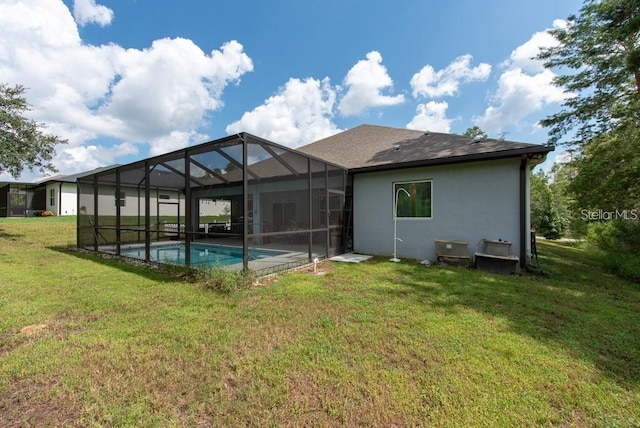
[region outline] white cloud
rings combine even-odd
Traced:
[[[518,47],[511,53],[509,61],[505,64],[507,67],[511,66],[520,67],[525,71],[531,73],[538,73],[544,70],[543,62],[534,58],[539,54],[541,48],[548,47],[553,47],[558,45],[558,41],[546,30],[540,32],[534,33],[528,41]],[[567,23],[562,20],[555,20],[552,27],[556,28],[565,27]]]
[[[539,60],[532,59],[539,51],[540,47],[551,47],[557,42],[545,32],[539,32],[532,35],[530,39],[512,52],[509,59],[503,64],[504,70],[498,79],[498,88],[492,96],[490,102],[483,115],[474,118],[474,123],[489,133],[497,133],[510,126],[521,128],[531,114],[538,112],[550,105],[562,103],[570,94],[564,93],[562,89],[553,85],[555,75],[552,71],[545,69]],[[554,21],[554,28],[567,24],[561,19]],[[528,126],[537,127],[537,122]]]
[[[485,81],[489,76],[491,72],[491,65],[482,63],[475,67],[471,67],[472,55],[466,54],[457,58],[445,68],[436,72],[434,68],[430,65],[426,65],[417,73],[412,78],[410,82],[412,89],[412,94],[414,97],[423,96],[429,98],[436,98],[446,96],[452,96],[458,94],[460,83],[467,83],[475,81]]]
[[[69,139],[69,145],[59,147],[59,169],[82,159],[88,166],[93,163],[78,155],[94,156],[97,163],[105,152],[98,141],[127,141],[131,144],[165,141],[181,133],[194,136],[208,113],[223,106],[222,94],[227,86],[240,81],[241,76],[253,70],[253,64],[240,43],[231,40],[207,55],[189,39],[156,39],[148,49],[126,49],[114,44],[92,46],[83,43],[71,13],[61,0],[31,0],[27,2],[12,0],[0,2],[0,82],[23,85],[27,88],[26,97],[33,108],[28,117],[47,124],[62,138]],[[112,153],[131,153],[130,149],[114,149]],[[76,2],[76,8],[83,4]]]
[[[302,79],[292,78],[275,94],[253,110],[244,114],[241,119],[226,127],[227,133],[247,132],[259,135],[270,140],[293,148],[334,134],[341,131],[333,122],[336,109],[344,116],[350,116],[360,114],[369,108],[394,105],[404,102],[404,95],[391,96],[382,94],[382,90],[393,87],[393,82],[382,63],[382,56],[374,50],[366,55],[366,60],[360,60],[349,70],[344,80],[346,92],[337,103],[342,88],[331,85],[329,79],[318,80],[313,78]]]
[[[382,94],[382,89],[392,88],[393,82],[382,63],[382,57],[378,51],[371,51],[366,56],[366,60],[361,60],[352,67],[347,74],[344,81],[347,91],[338,106],[340,113],[344,116],[350,116],[359,115],[369,108],[373,107],[388,106],[400,104],[404,102],[404,94],[394,96]]]
[[[138,153],[138,146],[124,142],[111,147],[107,147],[98,145],[84,145],[72,147],[61,146],[58,150],[58,154],[54,160],[60,171],[69,174],[87,171],[103,166],[114,164],[118,156]]]
[[[113,11],[105,6],[96,4],[95,0],[74,0],[73,5],[73,13],[76,20],[79,25],[83,26],[91,23],[95,23],[101,26],[106,26],[110,24],[113,18]]]
[[[210,137],[193,131],[174,131],[169,134],[155,139],[149,143],[150,146],[149,155],[154,156],[174,151],[186,147],[195,143],[200,143],[205,141]]]
[[[440,102],[429,101],[428,103],[418,105],[416,110],[417,114],[406,126],[409,129],[438,132],[449,133],[451,128],[451,125],[454,120],[446,117],[446,111],[448,107],[448,103],[444,101]]]
[[[334,107],[336,100],[336,90],[331,86],[328,78],[321,80],[310,78],[303,80],[291,78],[276,94],[270,97],[261,105],[249,112],[244,113],[241,119],[227,126],[226,130],[229,134],[241,132],[248,132],[262,137],[277,143],[294,148],[334,134],[340,131],[332,121]]]
[[[498,84],[498,89],[494,97],[494,102],[485,111],[484,115],[475,119],[475,123],[483,129],[491,133],[500,131],[506,126],[510,125],[518,127],[526,117],[552,103],[561,103],[566,97],[562,89],[552,85],[554,75],[549,69],[533,75],[525,73],[521,68],[514,68],[505,71],[500,77]]]
[[[140,140],[148,140],[168,134],[175,130],[195,129],[199,124],[206,112],[220,108],[223,104],[221,96],[224,89],[229,83],[238,80],[243,73],[253,70],[251,60],[242,52],[243,46],[235,41],[226,43],[221,49],[208,56],[189,39],[163,39],[154,41],[151,47],[143,51],[131,50],[119,52],[116,59],[118,67],[106,101],[97,111],[101,116],[118,119],[122,122],[119,132],[130,138]]]
[[[80,37],[75,24],[67,8],[62,1],[39,0],[33,0],[29,2],[23,2],[14,0],[0,2],[0,22],[2,30],[0,33],[3,43],[0,43],[0,47],[4,61],[11,59],[6,55],[19,53],[9,42],[15,42],[21,37],[26,38],[21,45],[40,44],[47,48],[63,48],[80,43]]]

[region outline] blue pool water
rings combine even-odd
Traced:
[[[226,246],[220,245],[196,244],[191,244],[190,251],[190,262],[192,266],[203,267],[227,266],[243,262],[243,249],[239,247]],[[151,245],[151,260],[164,263],[185,264],[185,247],[181,244],[169,244],[165,245]],[[274,250],[249,249],[249,260],[256,260],[285,254],[286,252]],[[121,248],[121,255],[131,257],[145,259],[145,247]]]

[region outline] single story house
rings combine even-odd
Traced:
[[[0,182],[0,217],[30,217],[44,211],[50,211],[56,216],[77,215],[77,178],[84,175],[93,173],[112,167],[107,167],[71,175],[60,175],[48,178],[34,183],[18,182]]]
[[[529,171],[536,165],[544,161],[552,146],[528,144],[487,138],[473,138],[459,135],[368,125],[362,125],[302,147],[298,151],[336,163],[346,168],[353,182],[353,251],[377,255],[392,255],[396,243],[398,256],[420,260],[436,258],[435,240],[467,241],[469,254],[483,251],[484,239],[511,242],[511,254],[519,256],[521,264],[526,262],[530,249]],[[394,225],[398,239],[394,238]]]
[[[241,133],[155,157],[78,177],[78,247],[154,261],[206,266],[219,265],[264,272],[283,268],[350,251],[378,255],[393,255],[420,260],[436,258],[435,240],[467,241],[469,255],[481,250],[485,239],[511,242],[511,252],[525,262],[530,251],[529,232],[529,173],[554,147],[370,125],[362,125],[294,150],[246,133]]]

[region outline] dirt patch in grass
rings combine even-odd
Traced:
[[[44,338],[54,338],[63,340],[67,338],[69,334],[80,333],[87,327],[83,324],[96,321],[103,317],[103,314],[97,314],[91,313],[82,315],[72,314],[64,314],[55,319],[39,323],[27,325],[19,328],[15,327],[0,333],[0,358],[5,356],[21,347],[31,345]]]
[[[19,334],[29,337],[33,337],[38,335],[48,329],[48,325],[46,324],[32,324],[34,325],[30,325],[23,327],[19,330]]]
[[[60,394],[61,383],[59,379],[50,379],[43,383],[38,383],[31,379],[15,382],[6,389],[0,393],[0,426],[8,428],[31,426],[77,426],[79,407],[77,401],[67,394]]]
[[[256,278],[253,286],[261,287],[270,285],[278,281],[283,275],[291,273],[307,273],[314,276],[321,276],[325,275],[333,270],[331,262],[327,260],[323,260],[315,264],[307,264],[271,275],[267,275]]]
[[[1,357],[17,349],[24,344],[33,342],[43,335],[47,331],[49,327],[47,324],[42,323],[38,324],[28,325],[23,327],[18,330],[6,331],[0,334],[0,357]]]

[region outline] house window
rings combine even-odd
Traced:
[[[49,204],[52,208],[53,207],[56,205],[55,189],[50,189],[49,196],[50,199]]]
[[[118,196],[116,198],[116,205],[122,207],[124,207],[126,204],[126,196],[125,192],[120,192]]]
[[[393,183],[394,195],[394,213],[397,218],[432,218],[432,180],[421,180],[423,181],[397,182]]]

